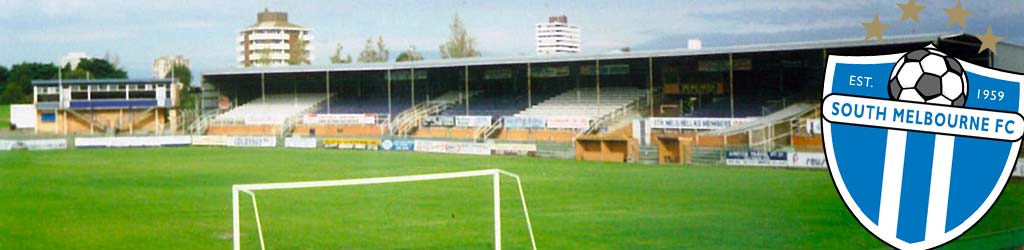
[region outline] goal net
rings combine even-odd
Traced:
[[[260,203],[257,196],[278,201],[285,200],[288,206],[273,203],[276,207],[263,208],[269,212],[263,216],[282,217],[280,210],[293,211],[300,214],[292,217],[305,217],[304,222],[329,220],[345,217],[348,221],[330,222],[340,227],[351,226],[349,231],[330,229],[318,236],[285,236],[291,241],[310,240],[294,238],[325,237],[363,239],[372,235],[343,235],[347,234],[372,234],[380,231],[384,224],[396,224],[391,226],[406,226],[402,222],[357,224],[354,219],[345,216],[364,216],[364,220],[384,219],[375,217],[396,217],[385,219],[395,220],[409,219],[417,215],[414,207],[399,211],[397,216],[383,214],[378,211],[402,206],[402,204],[392,204],[394,199],[404,199],[408,197],[392,197],[388,195],[413,192],[420,199],[430,199],[433,203],[424,206],[435,207],[444,206],[450,203],[469,202],[479,204],[480,197],[469,194],[446,194],[450,196],[430,196],[430,192],[446,190],[445,187],[427,186],[401,186],[405,183],[447,180],[445,184],[451,189],[464,190],[468,187],[479,186],[480,182],[463,182],[478,177],[491,177],[493,189],[489,191],[493,197],[483,198],[488,208],[493,199],[493,245],[495,249],[502,250],[501,176],[509,177],[515,180],[527,232],[531,249],[537,249],[520,177],[516,174],[497,169],[414,175],[338,180],[250,184],[232,185],[233,245],[235,250],[242,250],[242,242],[248,245],[245,249],[266,249],[265,233],[277,233],[286,228],[301,230],[323,230],[302,223],[282,222],[275,223],[269,231],[264,230],[265,218],[261,219]],[[470,208],[456,208],[450,215],[453,220],[458,216],[468,215],[480,219],[486,224],[491,211],[463,211],[467,210],[480,210],[478,205]],[[343,187],[329,190],[333,194],[348,192],[350,196],[342,197],[320,197],[319,201],[303,203],[294,199],[302,199],[308,197],[317,197],[323,193],[323,187]],[[452,233],[436,232],[430,237],[443,237],[451,235],[467,235],[463,232]],[[362,211],[332,211],[333,215],[322,211],[309,211],[314,209],[328,210],[335,209],[339,210],[352,209]],[[371,196],[380,191],[386,198],[375,200]],[[393,240],[396,236],[392,234],[381,236],[383,240]],[[244,242],[242,227],[244,223],[247,228]],[[301,192],[277,193],[287,190],[301,190]],[[367,185],[379,186],[371,190],[365,189]],[[387,186],[398,192],[388,193]],[[419,224],[433,224],[437,221],[428,221]],[[358,206],[375,202],[374,206]],[[244,196],[248,196],[250,201],[244,201]],[[292,199],[279,199],[281,196]],[[481,236],[487,238],[488,232]],[[486,229],[473,231],[490,231]]]

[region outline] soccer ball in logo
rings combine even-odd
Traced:
[[[929,46],[924,49],[909,52],[899,59],[892,70],[889,82],[889,91],[890,99],[895,100],[963,107],[967,99],[968,85],[966,74],[961,65],[956,59],[936,50],[934,46]]]

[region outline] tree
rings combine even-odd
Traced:
[[[173,77],[178,79],[179,82],[187,86],[191,84],[192,73],[190,69],[186,65],[182,64],[175,64],[172,68],[172,70],[167,73],[163,78],[169,78]]]
[[[258,50],[257,53],[258,57],[256,61],[256,65],[267,66],[271,65],[272,61],[270,57],[272,52],[268,49],[261,49],[263,50]]]
[[[31,101],[32,90],[31,83],[32,80],[52,79],[56,79],[58,74],[58,67],[50,63],[20,63],[12,66],[8,75],[6,87],[0,95],[0,103],[26,103]]]
[[[458,14],[454,14],[453,21],[450,27],[450,36],[446,42],[440,46],[441,57],[445,59],[452,58],[457,58],[476,57],[481,55],[475,48],[475,38],[470,37],[467,32],[461,19]]]
[[[9,71],[6,67],[2,66],[0,66],[0,93],[3,93],[6,88],[8,75]]]
[[[376,45],[373,41],[372,37],[367,39],[365,46],[358,59],[358,62],[363,63],[373,63],[386,62],[389,56],[385,45],[381,37],[379,35]]]
[[[416,51],[415,46],[410,46],[408,50],[401,53],[400,53],[396,59],[396,62],[415,61],[419,61],[424,59],[421,54],[420,54]]]
[[[351,55],[346,55],[344,59],[341,56],[343,48],[343,45],[340,43],[338,43],[334,54],[330,58],[332,64],[347,64],[352,62],[352,60]]]
[[[119,68],[114,64],[104,59],[87,58],[83,58],[79,63],[77,68],[73,70],[70,69],[70,65],[64,65],[63,70],[63,78],[70,79],[122,79],[127,78],[127,74],[124,70]]]
[[[185,110],[191,110],[195,109],[195,96],[188,91],[191,87],[191,82],[192,74],[190,69],[186,65],[182,64],[175,64],[170,71],[166,74],[165,78],[169,78],[173,77],[178,79],[178,82],[182,83],[184,88],[179,92],[179,105],[180,109]]]
[[[295,42],[293,47],[289,50],[289,58],[286,62],[290,65],[310,64],[309,56],[306,50],[307,45],[307,41],[303,41],[300,37],[299,41]]]
[[[380,62],[386,62],[390,60],[390,55],[388,50],[383,40],[382,41],[382,36],[378,36],[378,39],[376,44],[377,48],[377,50]]]

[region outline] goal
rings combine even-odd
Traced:
[[[500,178],[502,175],[514,178],[517,185],[532,249],[537,250],[534,236],[520,177],[513,173],[498,169],[480,170],[430,174],[368,178],[337,180],[298,182],[249,184],[232,185],[233,241],[234,250],[241,250],[241,243],[239,194],[244,193],[251,197],[254,218],[261,249],[266,250],[264,240],[255,191],[260,190],[272,190],[347,186],[380,184],[437,180],[487,176],[493,176],[494,244],[496,250],[501,250]]]

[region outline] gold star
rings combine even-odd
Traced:
[[[883,40],[882,32],[887,29],[888,29],[888,25],[882,24],[880,22],[877,13],[874,17],[873,22],[869,23],[862,23],[863,27],[868,30],[865,40],[869,40],[873,37],[877,37],[879,41]]]
[[[915,0],[909,0],[909,2],[905,4],[897,4],[899,8],[904,12],[900,20],[901,21],[908,19],[912,19],[915,23],[919,23],[919,13],[926,8],[924,6],[916,5]]]
[[[991,25],[988,29],[986,34],[978,37],[978,38],[982,43],[979,49],[978,54],[982,53],[984,50],[988,49],[994,55],[996,55],[996,50],[997,46],[996,46],[999,42],[1003,40],[1003,37],[993,35]]]
[[[961,27],[966,28],[966,17],[972,13],[971,12],[963,9],[960,0],[957,3],[954,9],[945,9],[945,12],[949,15],[949,19],[947,23],[947,27],[948,27],[955,23],[960,25]]]

